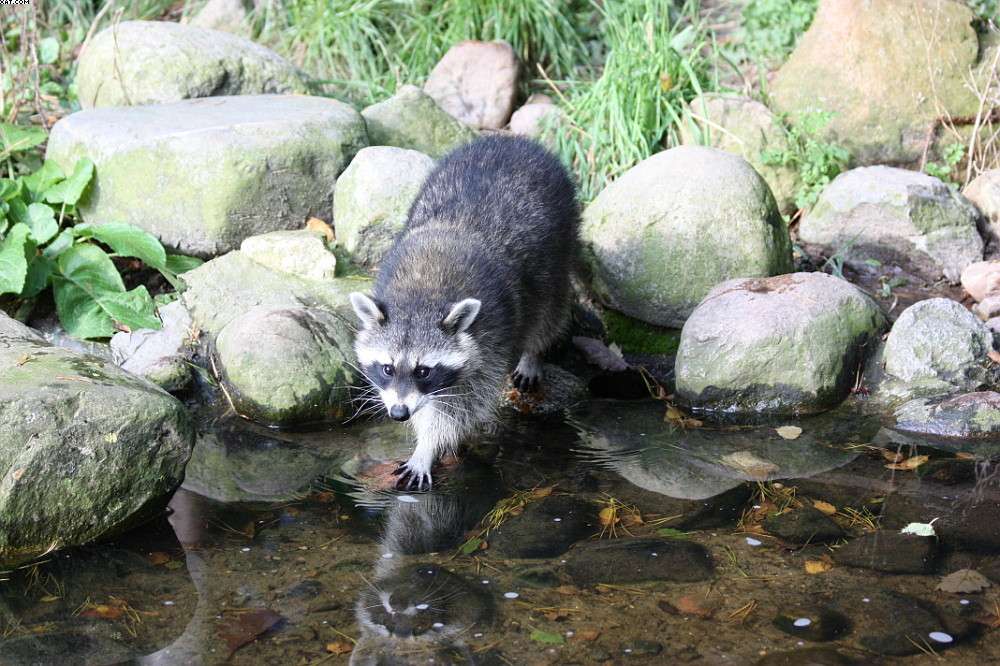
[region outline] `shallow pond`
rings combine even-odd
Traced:
[[[51,555],[41,563],[4,573],[0,588],[0,664],[526,664],[865,664],[996,663],[1000,658],[998,594],[978,578],[952,592],[936,589],[944,574],[974,568],[1000,582],[1000,491],[991,461],[998,443],[914,440],[847,412],[754,425],[697,423],[668,412],[665,403],[594,401],[550,417],[510,416],[500,431],[476,440],[461,461],[446,461],[433,493],[368,490],[408,452],[407,434],[396,424],[369,422],[312,434],[275,432],[230,418],[206,424],[184,483],[165,518],[109,542]],[[939,537],[899,536],[901,526],[931,523]]]

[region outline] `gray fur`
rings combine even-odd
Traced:
[[[494,403],[506,373],[519,390],[535,390],[541,378],[541,355],[561,332],[567,319],[571,298],[570,275],[578,254],[579,212],[572,183],[560,161],[531,140],[495,134],[478,140],[443,158],[428,178],[411,209],[407,224],[380,267],[371,298],[355,292],[350,299],[363,324],[355,344],[362,371],[378,390],[391,417],[412,421],[418,443],[411,459],[400,466],[397,485],[425,489],[431,486],[431,466],[443,452],[455,449],[460,440],[494,417]]]

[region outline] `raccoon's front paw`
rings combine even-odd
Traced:
[[[427,491],[431,490],[433,483],[430,467],[425,468],[411,460],[400,464],[393,473],[398,475],[393,485],[399,489],[423,491]]]
[[[521,358],[515,370],[511,376],[511,382],[516,389],[523,393],[529,393],[537,391],[539,389],[542,377],[542,365],[540,360],[537,356],[525,353]]]

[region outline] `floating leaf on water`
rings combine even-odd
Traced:
[[[225,640],[232,653],[244,645],[253,641],[284,618],[279,614],[270,610],[262,609],[225,618],[215,623],[219,631],[219,636]]]
[[[804,564],[804,569],[805,573],[813,575],[824,573],[832,569],[834,564],[821,560],[807,560]]]
[[[818,510],[825,515],[832,516],[836,514],[837,510],[835,506],[827,502],[822,501],[818,500],[813,500],[813,507]]]
[[[956,594],[963,594],[978,593],[991,586],[990,581],[984,576],[975,570],[966,568],[958,570],[942,578],[941,582],[937,585],[935,589],[944,592]]]
[[[565,639],[561,633],[555,632],[550,632],[537,629],[532,632],[530,637],[534,641],[542,643],[555,644],[565,644]]]
[[[162,565],[171,561],[172,559],[168,553],[160,551],[150,553],[146,556],[151,565]]]
[[[885,465],[886,468],[897,470],[913,470],[930,460],[928,455],[919,455],[917,456],[913,456],[901,462]]]
[[[803,432],[802,428],[790,425],[788,426],[782,426],[774,429],[778,435],[787,440],[793,440],[798,438]]]
[[[464,555],[468,555],[483,548],[485,542],[480,538],[472,538],[460,547],[460,553]]]
[[[925,537],[936,536],[936,533],[931,523],[921,523],[913,522],[901,529],[901,533]]]
[[[616,510],[611,507],[604,507],[599,513],[599,521],[602,526],[607,526],[619,523],[619,519],[616,514]]]
[[[345,640],[336,640],[326,645],[326,651],[338,656],[352,652],[355,646],[349,641]]]

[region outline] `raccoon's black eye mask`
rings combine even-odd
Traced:
[[[454,384],[459,378],[460,370],[452,368],[439,364],[433,367],[421,365],[416,366],[411,372],[400,374],[398,368],[392,364],[380,364],[374,361],[369,367],[366,375],[371,383],[383,390],[388,387],[394,377],[398,377],[398,381],[413,381],[420,392],[427,394],[446,388]]]

